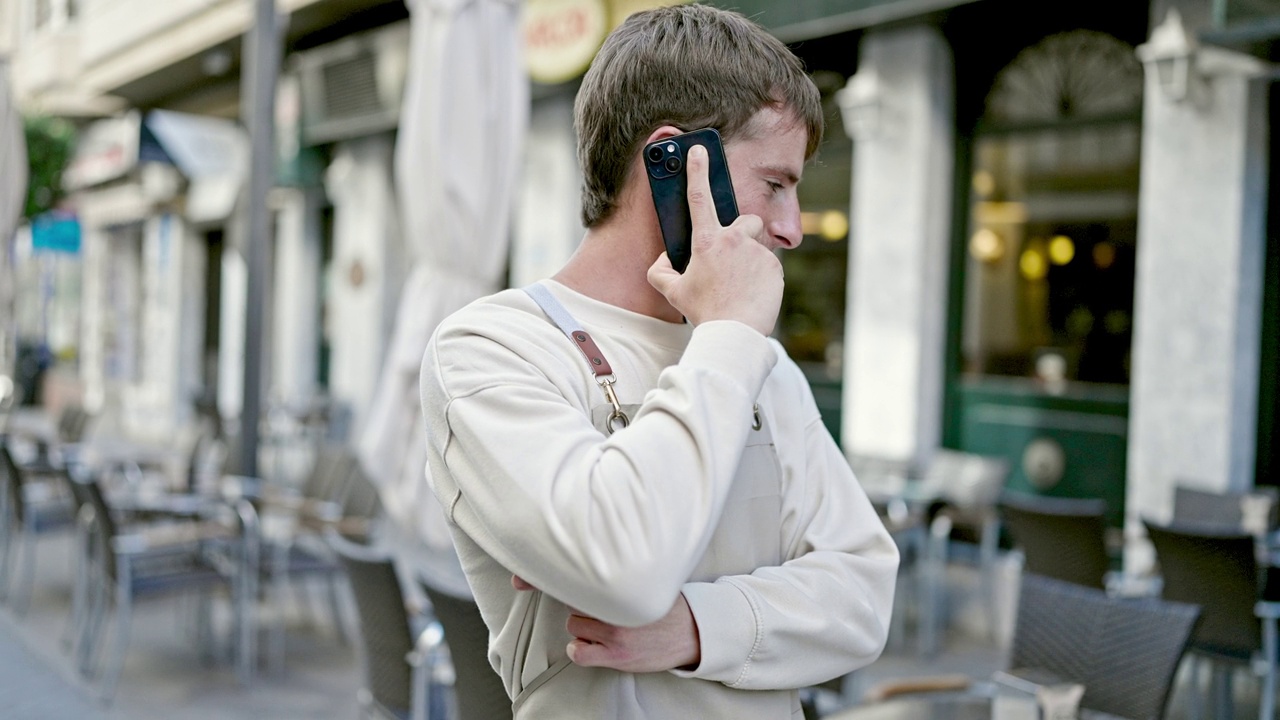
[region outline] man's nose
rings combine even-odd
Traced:
[[[778,245],[784,249],[793,249],[799,246],[803,239],[803,234],[798,199],[793,198],[782,212],[773,218],[768,229]]]

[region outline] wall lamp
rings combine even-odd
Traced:
[[[1154,29],[1148,42],[1135,48],[1138,58],[1149,69],[1154,68],[1161,89],[1169,99],[1178,102],[1207,103],[1210,77],[1234,75],[1250,78],[1280,79],[1280,67],[1249,55],[1214,46],[1201,46],[1186,29],[1177,8],[1171,8],[1166,15],[1164,21]]]
[[[1137,47],[1136,53],[1139,59],[1149,70],[1154,68],[1160,88],[1170,100],[1181,102],[1198,93],[1198,88],[1204,81],[1198,66],[1198,43],[1187,33],[1178,10],[1172,7],[1166,15],[1164,21],[1154,29],[1148,42]]]

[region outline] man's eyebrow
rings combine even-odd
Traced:
[[[757,166],[757,170],[765,174],[777,176],[789,181],[789,183],[795,185],[801,181],[801,177],[793,171],[784,167],[775,165],[764,164]]]

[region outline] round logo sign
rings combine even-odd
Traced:
[[[533,81],[544,83],[558,83],[570,80],[584,72],[599,48],[608,30],[608,11],[603,0],[528,0],[525,5],[522,23],[527,68]]]
[[[1042,491],[1048,490],[1058,484],[1064,474],[1066,462],[1065,454],[1060,444],[1051,438],[1043,437],[1034,440],[1026,446],[1022,459],[1022,465],[1029,483],[1035,488]]]

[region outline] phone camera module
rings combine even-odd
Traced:
[[[663,158],[663,149],[658,146],[651,146],[648,151],[648,157],[651,162],[656,163],[660,163]]]
[[[681,170],[682,162],[680,158],[675,156],[666,158],[665,165],[666,170],[672,173],[677,173]]]

